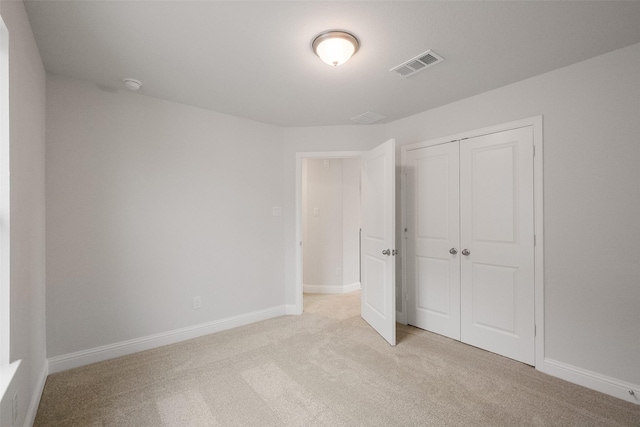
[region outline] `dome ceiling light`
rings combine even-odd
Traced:
[[[312,47],[315,54],[326,63],[333,66],[337,66],[343,64],[353,55],[359,50],[359,41],[354,35],[348,32],[339,30],[329,30],[321,33],[314,38],[312,42]]]

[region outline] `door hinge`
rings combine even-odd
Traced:
[[[405,302],[408,302],[408,293],[405,293]]]
[[[534,337],[537,336],[537,325],[534,325]]]
[[[534,246],[538,245],[537,244],[537,238],[535,234],[534,235]]]
[[[537,156],[536,155],[536,147],[534,144],[533,149],[533,157]]]

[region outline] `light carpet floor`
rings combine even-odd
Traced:
[[[172,345],[55,374],[48,377],[35,422],[36,426],[349,426],[640,426],[640,406],[636,405],[542,374],[531,367],[417,328],[398,325],[398,345],[392,348],[360,318],[359,292],[343,295],[305,295],[305,313],[300,316],[285,316]]]

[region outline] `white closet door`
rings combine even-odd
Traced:
[[[362,156],[362,250],[361,271],[362,275],[361,308],[361,316],[383,337],[392,345],[396,345],[395,267],[395,139],[384,143]]]
[[[534,344],[535,327],[534,318],[534,263],[533,182],[533,131],[531,126],[463,140],[460,144],[460,150],[461,284],[461,341],[530,364],[535,363]]]
[[[408,294],[407,320],[409,324],[455,339],[460,340],[460,276],[459,219],[459,142],[454,142],[419,149],[408,152],[406,157],[407,173],[407,262]]]

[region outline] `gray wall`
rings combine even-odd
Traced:
[[[543,115],[544,139],[545,350],[547,358],[635,384],[640,384],[638,353],[640,346],[640,256],[638,250],[640,234],[640,45],[639,44],[392,123],[386,129],[388,137],[395,137],[399,146],[537,115]]]
[[[22,360],[11,389],[2,403],[2,426],[11,416],[11,401],[14,391],[18,392],[18,416],[17,425],[23,425],[28,410],[33,417],[36,408],[31,405],[36,404],[46,375],[45,296],[45,73],[22,2],[2,1],[0,5],[0,13],[9,31],[10,161],[10,219],[11,223],[10,232],[11,243],[10,264],[10,361]]]
[[[283,217],[272,216],[272,207],[283,205],[283,183],[282,130],[277,127],[123,91],[109,92],[81,82],[50,76],[47,81],[47,332],[49,357],[61,355],[284,305]],[[202,308],[194,311],[191,298],[201,296]]]

